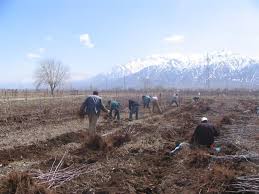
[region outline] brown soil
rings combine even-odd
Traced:
[[[0,163],[4,165],[6,165],[10,163],[10,162],[17,161],[25,159],[36,159],[45,158],[47,153],[53,148],[73,142],[76,142],[81,143],[84,138],[84,136],[82,132],[77,133],[73,132],[69,133],[63,134],[54,138],[43,142],[39,142],[36,144],[31,145],[27,146],[14,146],[14,148],[0,150]]]
[[[98,135],[91,138],[87,135],[84,124],[73,114],[78,112],[79,101],[71,105],[67,104],[57,107],[48,105],[41,111],[32,111],[34,106],[24,111],[20,105],[15,108],[23,113],[0,117],[0,123],[2,130],[6,135],[1,138],[2,142],[7,138],[13,140],[7,147],[3,146],[0,151],[0,171],[1,175],[7,175],[12,168],[28,171],[37,171],[48,172],[55,161],[60,161],[65,152],[67,153],[61,166],[62,169],[73,165],[78,166],[87,165],[94,170],[87,174],[83,174],[69,181],[52,191],[61,194],[112,193],[145,193],[149,194],[166,193],[226,193],[227,185],[237,176],[254,174],[258,173],[258,169],[252,164],[244,161],[212,161],[210,155],[233,155],[248,151],[259,152],[253,141],[257,136],[249,132],[258,132],[257,119],[250,113],[249,117],[243,114],[248,104],[251,108],[257,101],[251,98],[246,101],[240,98],[242,106],[237,106],[239,102],[233,97],[224,98],[214,97],[206,99],[201,99],[198,103],[194,103],[188,98],[184,99],[184,103],[178,108],[172,107],[168,109],[161,115],[152,114],[145,112],[139,120],[130,122],[125,117],[119,122],[100,119],[97,129]],[[203,115],[208,117],[210,122],[217,124],[222,128],[220,137],[216,139],[216,145],[221,147],[221,153],[206,149],[196,149],[184,148],[174,155],[167,154],[174,148],[177,143],[189,141],[194,130]],[[27,174],[21,173],[11,174],[9,178],[0,180],[0,184],[6,185],[10,179],[14,188],[17,182],[23,180],[22,187],[28,190],[16,192],[34,194],[38,186]],[[60,131],[56,136],[49,138],[38,136],[29,145],[25,142],[17,144],[12,134],[23,135],[29,130],[37,133],[41,126],[48,127],[50,132]],[[21,168],[20,163],[29,165]],[[238,131],[244,128],[246,129],[244,133]],[[43,189],[42,193],[50,193]],[[240,140],[238,146],[235,140]],[[75,128],[68,130],[71,126]],[[32,166],[28,164],[34,162]]]
[[[101,136],[97,135],[94,136],[90,138],[89,138],[85,144],[85,148],[87,148],[93,150],[105,150],[107,148],[107,144],[103,139]]]

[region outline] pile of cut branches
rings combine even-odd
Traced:
[[[89,164],[79,165],[81,166],[72,165],[68,167],[64,168],[62,168],[62,167],[66,153],[65,153],[59,162],[55,159],[53,163],[49,172],[43,172],[39,171],[35,172],[31,172],[31,175],[35,181],[39,184],[47,185],[47,188],[56,188],[61,186],[65,183],[80,176],[80,175],[87,174],[93,172],[95,172],[101,168],[97,167],[92,167],[91,168]]]
[[[227,192],[234,193],[259,193],[259,175],[254,175],[252,176],[245,176],[237,177],[231,185],[230,183],[230,186],[231,190]]]

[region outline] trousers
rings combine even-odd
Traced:
[[[114,119],[117,118],[117,120],[120,120],[120,113],[118,108],[113,108],[111,109],[109,115],[111,119],[112,117],[113,111],[114,113]]]
[[[152,109],[153,114],[155,111],[156,108],[161,115],[162,111],[159,105],[157,100],[154,100],[152,103],[153,106]]]
[[[133,106],[131,110],[130,109],[129,119],[132,120],[133,113],[134,115],[135,113],[135,118],[137,121],[138,117],[139,107],[137,106]]]
[[[97,134],[96,133],[96,126],[98,118],[98,115],[94,113],[90,114],[88,114],[89,126],[88,130],[89,128],[89,133],[93,135]]]

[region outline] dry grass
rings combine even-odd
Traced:
[[[91,190],[96,193],[100,192],[107,193],[224,193],[227,185],[233,177],[253,174],[257,172],[254,165],[244,160],[240,161],[224,160],[214,160],[213,157],[223,157],[238,154],[241,150],[254,150],[255,146],[249,146],[255,142],[254,138],[259,138],[254,135],[257,119],[252,115],[242,114],[247,108],[239,105],[236,97],[224,99],[224,105],[222,99],[217,97],[215,101],[204,98],[198,103],[191,102],[187,97],[184,102],[179,108],[166,109],[163,115],[151,114],[147,111],[141,112],[139,121],[127,122],[128,114],[123,114],[120,123],[106,121],[102,117],[98,123],[97,133],[105,135],[89,138],[86,134],[87,122],[82,122],[78,119],[77,112],[84,97],[77,99],[70,105],[70,101],[63,101],[57,106],[58,102],[45,103],[40,107],[29,104],[25,106],[19,106],[12,110],[12,115],[4,127],[6,136],[1,137],[2,153],[11,153],[6,157],[9,161],[4,164],[3,169],[9,168],[7,164],[16,165],[16,161],[24,162],[27,166],[20,170],[40,170],[44,173],[48,173],[55,160],[69,150],[62,167],[66,172],[68,167],[74,165],[78,167],[86,165],[95,171],[75,177],[56,189],[57,193],[86,193]],[[167,153],[175,147],[175,142],[181,142],[189,140],[202,115],[209,118],[212,123],[218,123],[223,126],[217,143],[221,148],[221,152],[217,153],[207,150],[196,150],[188,147],[182,149],[176,154],[171,156]],[[15,123],[20,129],[10,130]],[[124,95],[117,100],[124,100],[129,97]],[[32,166],[26,161],[38,163]],[[30,193],[26,190],[17,194]],[[7,188],[6,184],[1,184],[2,188]],[[26,184],[22,182],[24,189],[26,189]],[[15,155],[13,150],[19,151]],[[39,107],[36,112],[34,107]],[[22,145],[22,149],[16,145]],[[10,150],[7,146],[13,146]],[[8,189],[5,193],[11,193]],[[230,126],[230,121],[234,123]]]
[[[225,124],[230,125],[232,124],[232,118],[231,120],[230,116],[226,116],[228,115],[224,116],[223,117],[220,122],[221,124]]]
[[[48,190],[43,186],[41,186],[35,183],[31,176],[26,173],[22,172],[11,172],[7,177],[3,178],[2,179],[0,183],[0,193],[3,194],[54,194],[54,193]]]
[[[130,135],[128,133],[116,132],[116,133],[112,135],[107,138],[106,142],[109,147],[119,147],[123,145],[125,143],[130,141],[131,139]]]
[[[198,151],[193,152],[192,151],[190,155],[189,153],[188,159],[188,163],[191,168],[204,168],[208,166],[210,162],[210,158],[208,154],[204,151],[196,150]]]

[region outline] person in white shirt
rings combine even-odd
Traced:
[[[152,106],[152,111],[154,114],[155,110],[156,108],[161,115],[162,113],[162,111],[159,105],[158,101],[158,97],[154,96],[151,98]]]

